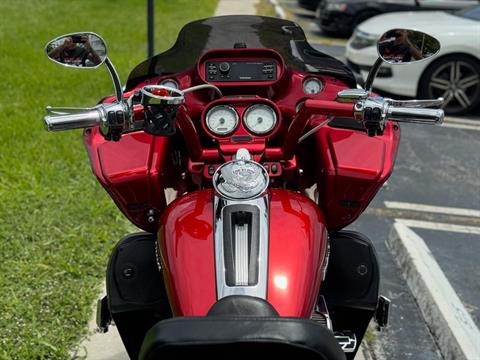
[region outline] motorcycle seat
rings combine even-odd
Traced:
[[[263,299],[251,296],[236,295],[234,296],[228,296],[221,299],[214,304],[208,312],[207,316],[230,316],[237,315],[260,316],[264,316],[277,317],[279,314],[272,305]]]
[[[228,357],[253,356],[257,357],[261,354],[273,355],[277,354],[288,357],[305,359],[344,360],[345,356],[332,332],[322,325],[308,319],[280,317],[273,308],[265,300],[253,298],[236,297],[226,300],[221,300],[213,306],[208,315],[204,317],[178,317],[160,321],[147,332],[141,348],[139,359],[145,360],[181,358],[183,356],[203,356],[213,359],[224,359]],[[254,310],[253,314],[247,315],[247,309]],[[269,306],[259,305],[263,302]],[[228,314],[229,309],[234,312]]]

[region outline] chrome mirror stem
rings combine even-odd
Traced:
[[[121,101],[123,97],[123,93],[119,76],[116,70],[116,69],[108,57],[106,57],[105,62],[105,64],[109,72],[111,77],[114,84],[115,93],[117,102],[121,102]]]
[[[381,66],[383,62],[383,61],[379,56],[370,70],[365,85],[365,89],[369,95],[372,91],[374,79],[375,79]]]

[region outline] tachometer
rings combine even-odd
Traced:
[[[208,111],[206,118],[206,124],[209,130],[218,135],[225,135],[232,132],[237,127],[239,120],[238,115],[234,108],[226,105],[217,105]]]
[[[267,105],[263,104],[256,104],[249,107],[245,112],[243,119],[244,123],[248,130],[256,134],[263,134],[267,133],[272,130],[275,126],[277,122],[277,117],[274,109]]]

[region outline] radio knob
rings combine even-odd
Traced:
[[[221,64],[220,62],[219,68],[220,72],[224,74],[228,73],[230,70],[230,64],[227,62],[222,62]]]

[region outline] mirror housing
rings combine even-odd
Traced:
[[[92,32],[79,32],[62,35],[56,38],[47,43],[45,47],[45,51],[48,58],[56,63],[67,67],[80,68],[96,68],[105,63],[112,79],[115,91],[116,101],[121,102],[123,98],[123,93],[119,76],[115,68],[107,55],[107,49],[105,41],[99,35]]]
[[[72,33],[60,36],[47,43],[45,47],[45,51],[48,58],[56,63],[67,67],[80,68],[96,68],[103,64],[107,58],[107,50],[105,42],[99,35],[91,32],[79,32],[77,33]]]
[[[420,31],[404,29],[392,29],[383,34],[377,43],[377,50],[380,57],[384,62],[391,64],[405,64],[419,61],[427,59],[437,54],[440,49],[440,44],[438,40],[431,36]]]

